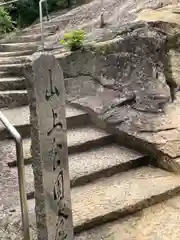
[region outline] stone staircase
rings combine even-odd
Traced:
[[[87,113],[68,105],[66,107],[66,116],[68,129],[67,133],[68,143],[70,177],[75,239],[78,240],[97,240],[104,239],[108,240],[147,239],[155,239],[153,231],[149,231],[149,238],[143,233],[144,229],[139,226],[136,230],[137,217],[143,216],[143,211],[149,211],[148,216],[151,215],[151,220],[147,223],[151,226],[158,218],[156,215],[163,205],[155,205],[155,211],[151,206],[158,203],[168,204],[169,199],[180,194],[180,177],[176,175],[150,165],[151,159],[146,155],[120,145],[116,137],[107,132],[99,129],[93,125],[90,118]],[[32,35],[18,35],[13,38],[16,43],[11,39],[5,43],[1,40],[0,51],[0,108],[3,113],[17,129],[23,137],[23,144],[24,150],[26,183],[32,239],[36,239],[34,204],[34,196],[33,175],[31,164],[33,160],[30,153],[30,143],[31,145],[28,100],[24,80],[18,68],[23,64],[23,58],[29,57],[37,49],[40,36],[38,32],[33,35],[33,42],[31,41]],[[0,136],[1,144],[0,150],[1,184],[0,189],[1,193],[0,206],[3,205],[2,214],[3,218],[7,214],[10,227],[16,236],[20,230],[20,213],[18,183],[15,150],[14,144],[7,130],[1,125],[0,128]],[[166,214],[166,205],[164,205],[164,210],[163,214]],[[151,210],[142,210],[147,208]]]

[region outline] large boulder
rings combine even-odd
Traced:
[[[169,169],[177,170],[180,153],[180,94],[178,91],[180,87],[180,70],[179,66],[180,62],[179,44],[180,16],[177,7],[171,5],[157,9],[144,9],[138,13],[136,20],[129,24],[122,26],[110,40],[99,42],[80,51],[64,54],[59,57],[59,61],[63,69],[66,78],[67,100],[87,110],[93,117],[94,121],[102,127],[107,128],[117,134],[122,142],[149,153],[156,159],[158,163]]]

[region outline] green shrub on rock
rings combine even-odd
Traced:
[[[4,7],[0,7],[0,34],[5,34],[10,32],[14,30],[15,28],[12,21],[11,17],[8,12]]]
[[[82,30],[76,30],[69,33],[67,33],[64,35],[64,39],[61,40],[60,43],[72,51],[74,51],[82,48],[84,40],[85,40],[85,32]]]

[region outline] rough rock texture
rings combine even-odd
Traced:
[[[23,238],[22,233],[21,214],[20,206],[15,205],[14,208],[9,211],[5,210],[2,208],[0,208],[1,213],[0,218],[0,239],[3,240],[22,240]],[[33,240],[37,240],[37,236],[35,224],[34,211],[34,207],[30,209],[29,210],[30,229],[30,239]]]
[[[16,154],[15,145],[14,141],[10,141],[6,140],[7,141],[0,142],[0,240],[22,240],[21,218],[19,191],[17,169],[10,169],[8,166],[8,162],[11,158],[11,161],[16,160]],[[31,232],[32,240],[35,240],[35,229],[32,227],[30,227]],[[29,182],[26,182],[26,190],[28,191],[29,186]],[[25,171],[26,177],[29,175],[27,171]],[[33,180],[31,177],[31,184]],[[35,225],[30,222],[30,224]]]
[[[172,3],[177,4],[179,0],[128,0],[103,0],[104,16],[105,22],[106,24],[104,28],[99,28],[100,24],[100,17],[102,10],[101,1],[97,0],[92,0],[90,3],[76,8],[64,14],[60,14],[53,19],[52,19],[50,23],[47,23],[47,26],[52,28],[52,24],[56,26],[56,34],[46,37],[46,43],[47,47],[52,46],[59,47],[59,41],[63,36],[64,33],[72,30],[73,29],[84,29],[86,32],[88,41],[105,41],[109,39],[113,39],[117,32],[121,29],[123,24],[129,24],[136,19],[140,11],[147,8],[157,9]]]
[[[154,239],[161,240],[170,240],[168,239],[178,240],[180,235],[180,228],[179,224],[180,216],[179,218],[180,210],[180,201],[179,195],[178,197],[165,201],[164,202],[145,209],[129,217],[115,221],[111,223],[93,229],[83,233],[75,237],[75,240],[101,240],[99,239],[108,240],[156,240]]]
[[[78,105],[90,112],[95,120],[102,128],[107,127],[121,137],[121,141],[127,140],[126,144],[134,145],[134,147],[150,153],[159,160],[160,164],[169,169],[173,169],[173,160],[180,156],[179,112],[180,96],[178,92],[180,87],[179,76],[179,43],[180,15],[176,6],[171,5],[157,9],[140,10],[133,22],[123,26],[117,30],[115,38],[107,41],[97,43],[82,50],[72,53],[66,53],[58,56],[59,61],[63,69],[66,78],[67,100],[74,104]],[[169,14],[166,20],[161,16],[165,16]]]
[[[27,105],[28,103],[27,91],[25,90],[16,90],[12,91],[0,91],[0,107],[3,108],[13,108],[18,106]]]

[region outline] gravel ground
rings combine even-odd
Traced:
[[[15,145],[13,141],[4,141],[0,143],[0,197],[0,239],[3,240],[17,240],[21,239],[21,222],[20,207],[19,194],[18,179],[17,174],[13,174],[7,164],[9,160],[15,160],[16,155],[15,154]]]

